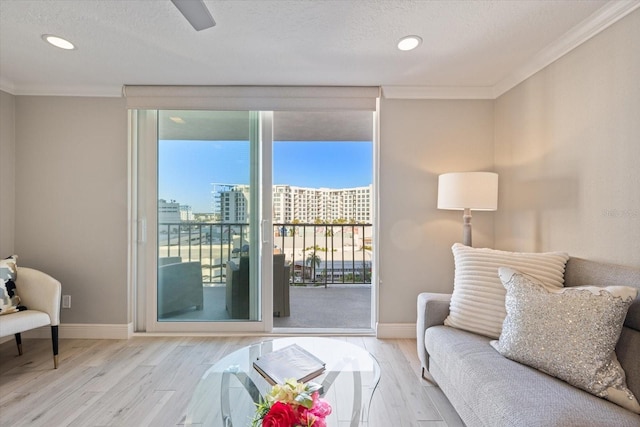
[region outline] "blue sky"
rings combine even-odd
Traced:
[[[180,203],[190,205],[195,213],[211,211],[211,183],[247,184],[249,180],[249,143],[240,141],[173,141],[161,140],[159,147],[159,197],[168,200],[175,200]],[[286,184],[305,187],[343,188],[365,186],[372,183],[373,150],[371,142],[277,142],[273,143],[273,184]]]

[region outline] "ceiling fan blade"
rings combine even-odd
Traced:
[[[190,23],[197,32],[217,25],[214,20],[203,0],[171,0],[171,1]]]

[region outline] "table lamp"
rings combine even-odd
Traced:
[[[463,245],[472,246],[471,218],[471,210],[476,210],[493,211],[497,209],[498,187],[498,174],[491,172],[463,172],[459,173],[448,173],[439,175],[438,184],[438,201],[437,205],[438,209],[459,210],[463,210]]]

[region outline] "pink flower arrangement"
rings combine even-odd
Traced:
[[[333,410],[327,401],[319,397],[320,384],[312,383],[301,383],[289,378],[283,385],[275,385],[265,397],[257,406],[256,414],[253,420],[252,427],[326,427],[325,419]]]

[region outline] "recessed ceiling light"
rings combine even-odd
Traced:
[[[47,42],[56,47],[67,50],[74,50],[75,46],[69,41],[57,36],[48,34],[42,35],[42,39]]]
[[[399,50],[406,51],[412,50],[419,46],[422,42],[422,37],[412,35],[401,38],[397,46]]]

